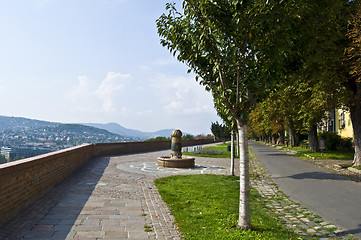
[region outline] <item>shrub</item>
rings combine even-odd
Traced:
[[[351,151],[352,151],[352,138],[343,138],[336,133],[334,132],[324,132],[319,134],[319,138],[321,138],[325,139],[326,143],[326,149],[329,150]]]

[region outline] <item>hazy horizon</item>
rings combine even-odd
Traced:
[[[152,132],[162,129],[178,128],[193,134],[210,133],[211,122],[220,121],[214,108],[211,94],[196,82],[193,74],[187,74],[187,67],[175,59],[159,42],[155,21],[165,10],[166,1],[132,0],[81,0],[77,1],[65,0],[21,0],[4,2],[0,11],[0,27],[2,34],[0,41],[0,96],[1,106],[0,115],[22,117],[47,121],[67,123],[108,123],[113,122],[130,129],[134,129],[146,132]]]

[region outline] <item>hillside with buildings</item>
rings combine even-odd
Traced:
[[[139,138],[126,137],[118,134],[112,133],[106,130],[78,124],[63,124],[22,118],[8,117],[0,116],[0,145],[2,158],[0,158],[0,163],[4,162],[38,155],[86,143],[101,143],[124,142],[128,142],[139,141]]]
[[[116,123],[102,124],[65,124],[18,117],[14,117],[0,116],[0,144],[1,152],[0,163],[34,156],[54,151],[71,147],[85,143],[102,143],[125,142],[135,142],[157,137],[169,137],[171,133],[172,129],[166,129],[155,132],[143,132],[136,130],[128,129]]]

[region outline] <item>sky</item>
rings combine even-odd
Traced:
[[[165,10],[166,0],[28,0],[0,1],[0,115],[21,117],[66,123],[105,123],[114,122],[128,128],[151,132],[162,129],[177,128],[192,134],[210,134],[211,122],[220,121],[213,106],[212,95],[195,81],[194,75],[187,73],[187,67],[184,63],[178,62],[166,48],[161,46],[155,21]]]

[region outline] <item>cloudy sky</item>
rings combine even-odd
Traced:
[[[155,21],[165,10],[166,0],[18,0],[14,1],[1,1],[0,16],[0,115],[33,118],[43,120],[70,123],[90,122],[95,123],[115,122],[125,127],[145,131],[154,131],[166,128],[179,128],[183,131],[195,134],[210,133],[210,123],[219,120],[213,107],[212,96],[194,80],[194,76],[187,73],[187,67],[178,61],[160,44],[156,29]]]

